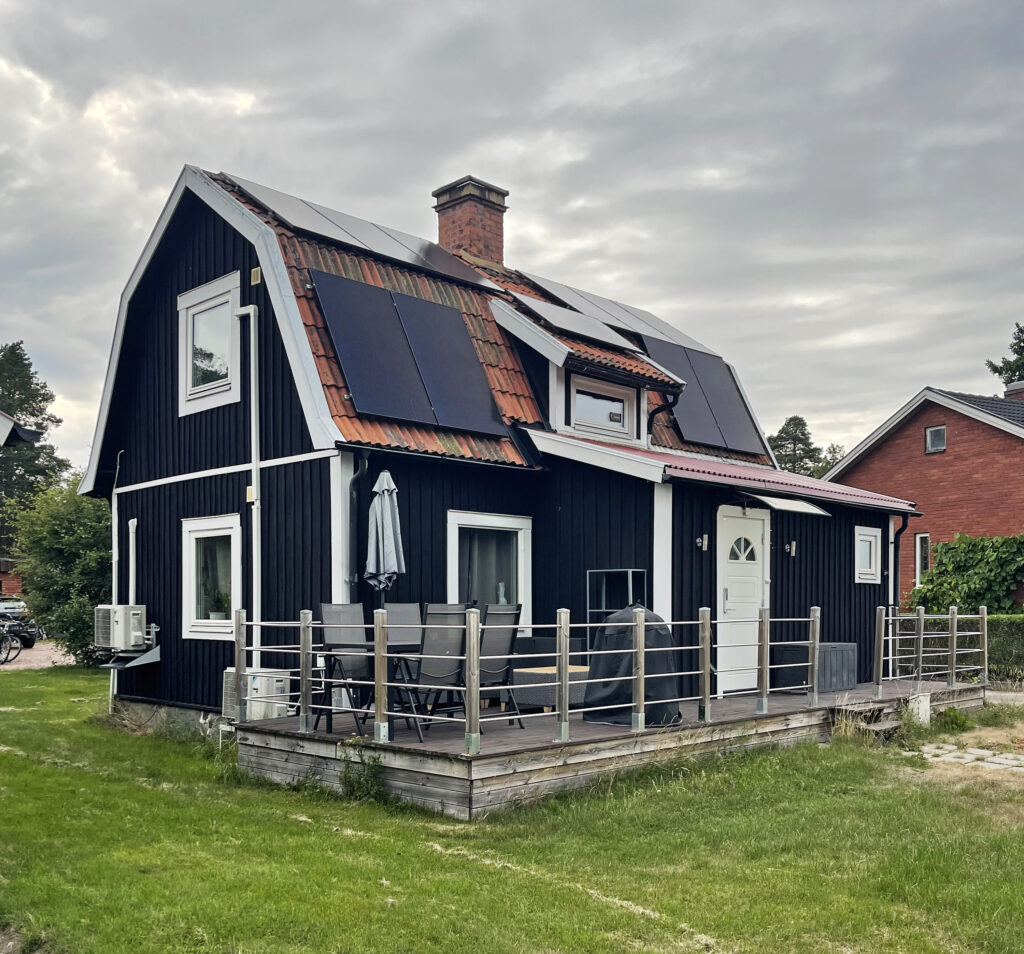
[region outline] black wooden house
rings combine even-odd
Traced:
[[[221,706],[222,674],[232,663],[231,612],[243,607],[254,621],[291,620],[325,602],[374,602],[362,577],[371,489],[382,469],[397,485],[407,567],[388,597],[396,601],[521,602],[525,621],[551,622],[559,606],[588,622],[637,599],[672,620],[691,620],[707,605],[722,619],[748,617],[767,604],[775,617],[804,617],[812,604],[822,607],[822,639],[858,644],[860,680],[869,679],[875,606],[892,602],[894,556],[910,503],[778,470],[734,369],[721,356],[648,312],[508,267],[501,260],[505,192],[470,176],[435,191],[441,241],[434,244],[235,177],[184,168],[122,296],[92,453],[81,492],[110,500],[113,517],[113,603],[142,603],[159,630],[160,660],[120,672],[117,693],[125,699],[214,710]],[[746,688],[741,674],[719,690]],[[735,661],[754,651],[737,646]]]

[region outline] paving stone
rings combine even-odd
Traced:
[[[976,761],[974,756],[963,753],[951,753],[934,758],[938,762],[948,762],[962,764],[970,764]]]
[[[975,748],[967,748],[965,753],[980,757],[989,757],[995,754],[994,751],[985,749]]]
[[[1006,770],[1012,767],[1002,763],[996,762],[986,760],[974,763],[983,768],[990,769]]]

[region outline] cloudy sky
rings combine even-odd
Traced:
[[[0,342],[22,337],[40,373],[58,394],[58,447],[80,465],[87,457],[120,292],[182,164],[227,171],[420,235],[437,236],[430,190],[468,172],[510,189],[505,262],[648,308],[720,351],[737,366],[766,431],[794,412],[806,416],[817,442],[855,443],[924,384],[991,393],[1001,388],[982,363],[1005,352],[1014,320],[1024,319],[1024,3],[995,0],[748,0],[421,2],[67,2],[0,0]]]

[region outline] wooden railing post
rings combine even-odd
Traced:
[[[312,709],[312,619],[313,615],[310,610],[301,610],[300,615],[299,638],[299,731],[305,733],[311,731],[313,722]]]
[[[375,609],[374,615],[374,741],[385,743],[389,741],[389,722],[388,717],[389,703],[387,682],[388,671],[387,648],[387,614],[385,609]]]
[[[769,680],[769,666],[770,654],[769,650],[770,634],[770,609],[763,606],[759,611],[758,626],[757,660],[757,697],[756,710],[757,714],[766,714],[768,710]]]
[[[699,610],[699,687],[700,701],[698,707],[698,720],[704,723],[712,722],[710,705],[711,689],[711,650],[712,642],[711,619],[711,608],[702,606]]]
[[[879,605],[876,609],[874,654],[873,663],[873,699],[882,700],[883,673],[885,641],[886,615],[886,607]]]
[[[808,707],[818,707],[818,679],[820,632],[820,607],[810,607],[808,658],[809,662],[808,669]]]
[[[633,693],[632,728],[634,732],[642,732],[645,728],[645,609],[639,606],[633,608],[633,676],[632,687]]]
[[[980,666],[979,683],[983,686],[988,686],[988,640],[987,607],[983,605],[979,607],[979,632]]]
[[[957,651],[958,607],[950,605],[949,610],[948,631],[949,629],[949,654],[947,674],[947,687],[951,689],[955,688],[956,683],[957,665]]]
[[[556,672],[555,701],[556,723],[554,742],[569,742],[569,657],[570,635],[570,610],[561,607],[556,613]]]
[[[915,630],[914,673],[912,687],[912,692],[920,692],[922,687],[923,671],[923,646],[924,640],[925,610],[923,606],[918,606],[916,611]]]
[[[468,756],[480,753],[480,668],[481,626],[479,609],[472,608],[466,611],[465,673],[465,711],[466,715],[465,734],[465,751]]]
[[[247,686],[246,663],[246,625],[247,615],[245,609],[237,609],[234,614],[234,650],[235,672],[235,702],[236,706],[235,721],[242,724],[246,719],[246,694]]]

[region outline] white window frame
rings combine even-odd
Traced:
[[[242,608],[242,543],[240,514],[235,513],[210,517],[185,519],[181,520],[182,530],[182,637],[186,639],[233,640],[233,617],[236,610]],[[231,537],[231,587],[232,595],[230,611],[226,620],[196,620],[193,615],[196,602],[195,584],[196,580],[195,549],[196,540],[205,537],[226,535]]]
[[[862,527],[858,526],[855,530],[854,549],[854,559],[855,579],[857,583],[872,583],[876,584],[881,582],[881,528]],[[860,542],[868,540],[871,544],[873,558],[871,567],[864,569],[858,568]]]
[[[236,271],[180,294],[177,299],[179,334],[179,417],[241,401],[241,343],[240,322],[235,318],[240,306],[240,272]],[[191,364],[193,315],[226,302],[230,310],[229,368],[227,380],[193,389],[191,382]]]
[[[518,601],[522,606],[520,625],[526,626],[532,623],[532,518],[528,516],[449,510],[447,514],[447,530],[446,589],[448,603],[459,603],[459,530],[464,528],[509,530],[517,532],[517,571],[520,591]]]
[[[638,441],[638,419],[637,408],[640,389],[573,374],[570,378],[569,408],[567,425],[574,431],[632,442]],[[624,421],[622,427],[604,426],[576,420],[576,395],[580,390],[622,400]]]
[[[927,541],[929,556],[929,567],[931,562],[930,543],[930,533],[927,532],[923,533],[917,533],[914,538],[915,544],[915,586],[920,586],[922,570],[921,561],[921,545],[922,539]]]
[[[925,428],[925,454],[933,454],[945,452],[947,448],[947,442],[946,425],[939,425]],[[931,445],[931,438],[932,434],[942,432],[942,446],[933,448]]]

